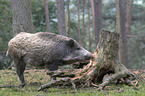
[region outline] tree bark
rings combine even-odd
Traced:
[[[60,35],[62,35],[66,36],[65,23],[65,17],[64,4],[64,0],[57,0],[57,11],[58,25],[58,30]]]
[[[12,6],[13,20],[13,29],[14,35],[18,34],[18,33],[23,31],[24,32],[33,32],[32,29],[32,18],[31,5],[30,0],[12,0]]]
[[[48,4],[48,0],[45,0],[45,11],[46,23],[47,32],[50,32],[50,28],[49,19],[49,15]]]
[[[82,68],[84,69],[77,69],[59,70],[51,72],[48,72],[48,76],[49,75],[53,77],[65,77],[58,80],[50,82],[41,86],[38,90],[39,91],[40,91],[46,88],[49,88],[56,85],[66,85],[70,84],[75,88],[79,86],[79,87],[93,86],[98,87],[99,90],[101,90],[107,85],[115,80],[120,80],[124,82],[122,83],[127,83],[131,85],[136,86],[127,78],[130,76],[137,77],[132,73],[121,63],[120,62],[118,54],[119,46],[119,34],[117,33],[111,32],[104,30],[103,30],[100,36],[100,39],[96,49],[94,53],[95,57],[95,59],[90,61],[91,62]],[[98,85],[94,84],[100,81],[104,82],[103,83]]]

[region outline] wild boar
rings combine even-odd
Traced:
[[[89,52],[79,45],[74,39],[60,35],[59,35],[52,33],[46,32],[42,32],[31,34],[32,33],[21,32],[9,41],[8,46],[8,54],[10,55],[14,62],[16,67],[16,71],[19,78],[21,82],[20,86],[24,86],[25,84],[23,73],[25,69],[26,64],[27,64],[39,67],[43,67],[50,70],[51,71],[57,70],[59,66],[67,64],[73,64],[71,63],[87,60],[94,58],[94,56]]]

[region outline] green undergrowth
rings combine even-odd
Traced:
[[[0,88],[0,96],[145,96],[145,83],[141,82],[140,81],[137,88],[132,87],[134,86],[129,86],[122,84],[124,85],[117,85],[111,84],[106,87],[105,88],[103,91],[97,91],[97,88],[92,87],[88,88],[77,88],[77,90],[75,90],[72,88],[67,86],[63,87],[58,86],[50,88],[46,90],[38,92],[37,90],[40,86],[42,84],[46,84],[44,83],[50,82],[50,78],[46,73],[44,70],[32,69],[34,70],[26,70],[24,74],[25,76],[25,80],[27,84],[28,85],[23,88],[16,88],[18,87],[12,88]],[[5,85],[19,85],[20,83],[16,74],[15,70],[0,70],[0,86]],[[144,76],[145,76],[145,75],[141,75]]]

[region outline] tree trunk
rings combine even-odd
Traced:
[[[93,28],[94,34],[93,39],[95,42],[95,17],[94,4],[94,0],[90,0],[91,4],[92,13],[93,19]]]
[[[127,35],[130,35],[130,30],[131,18],[131,12],[133,1],[134,0],[127,0],[127,10],[126,23],[126,31]]]
[[[88,32],[89,44],[89,50],[91,53],[91,47],[92,43],[91,38],[90,25],[90,5],[89,0],[88,1],[88,6],[87,4],[88,10]]]
[[[102,29],[102,0],[94,0],[94,11],[95,15],[94,13],[95,17],[95,43],[98,44],[99,40],[99,35]]]
[[[82,29],[83,33],[83,37],[82,39],[83,43],[82,41],[83,44],[82,44],[85,49],[85,0],[83,0],[83,10],[82,8],[83,13],[82,17],[83,21],[82,19],[83,23],[82,21],[83,27],[83,31]]]
[[[57,0],[57,11],[58,25],[58,30],[60,35],[62,35],[66,36],[65,23],[65,18],[64,5],[64,0]]]
[[[134,0],[127,0],[127,9],[126,22],[126,34],[127,36],[126,37],[126,38],[128,42],[127,43],[128,51],[128,55],[129,57],[130,44],[130,39],[128,38],[127,37],[128,36],[130,35],[130,31],[131,21],[131,12],[133,1]],[[127,64],[130,69],[131,67],[129,60],[130,61],[128,57],[128,64]]]
[[[121,30],[121,35],[122,41],[123,55],[123,62],[126,67],[129,68],[129,64],[128,55],[128,49],[127,40],[126,27],[125,28],[126,21],[125,23],[126,19],[125,10],[125,5],[124,7],[125,3],[126,0],[119,0],[119,5],[120,9],[119,7],[120,13],[120,24],[121,28],[120,26]]]
[[[119,58],[121,63],[123,63],[123,54],[122,41],[121,27],[120,22],[121,22],[120,19],[120,13],[119,0],[116,0],[116,11],[117,9],[116,14],[116,25],[117,23],[116,30],[116,31],[119,35],[120,33],[119,42]]]
[[[78,18],[78,32],[79,36],[78,34],[79,43],[81,44],[81,38],[80,25],[80,18],[79,5],[79,0],[77,0],[77,6]]]
[[[45,11],[46,23],[47,27],[46,25],[47,31],[48,32],[50,32],[50,28],[49,19],[49,15],[48,4],[48,0],[45,0]]]
[[[67,0],[67,11],[68,15],[67,13],[68,17],[68,29],[69,37],[71,37],[71,33],[70,26],[70,13],[69,6],[70,0]]]
[[[13,29],[14,35],[18,34],[18,33],[23,31],[24,32],[33,32],[32,29],[32,18],[31,5],[30,0],[12,0],[12,6],[13,20]]]
[[[38,90],[40,91],[46,88],[49,88],[56,85],[66,85],[71,84],[75,89],[78,85],[79,86],[83,87],[92,85],[96,87],[98,87],[99,90],[101,90],[107,85],[115,80],[120,80],[124,83],[126,83],[136,86],[127,78],[130,76],[131,76],[135,77],[136,76],[132,73],[122,64],[120,62],[118,54],[119,46],[119,34],[103,30],[100,36],[100,39],[96,49],[94,53],[95,57],[95,59],[90,61],[91,62],[82,68],[84,69],[77,69],[59,70],[51,72],[48,72],[48,76],[49,75],[53,77],[65,77],[58,80],[50,82],[41,86]],[[94,84],[100,81],[104,82],[103,83],[99,85]]]

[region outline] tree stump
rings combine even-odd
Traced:
[[[135,83],[134,85],[130,79],[129,81],[129,77],[135,77],[136,79],[136,76],[131,72],[120,62],[118,53],[119,49],[119,34],[117,33],[111,32],[104,30],[103,30],[100,35],[99,43],[98,44],[96,49],[94,53],[95,57],[95,59],[89,61],[91,62],[82,68],[84,69],[77,69],[59,70],[51,72],[48,72],[47,74],[53,77],[63,77],[58,80],[50,82],[41,86],[38,90],[39,91],[40,91],[46,88],[49,88],[56,85],[64,85],[68,84],[73,86],[73,88],[76,88],[78,86],[84,87],[89,86],[94,86],[98,87],[99,90],[101,90],[107,85],[113,81],[116,80],[120,81],[127,84],[135,86]],[[97,82],[101,82],[99,81],[103,82],[101,84],[97,85],[96,84]]]

